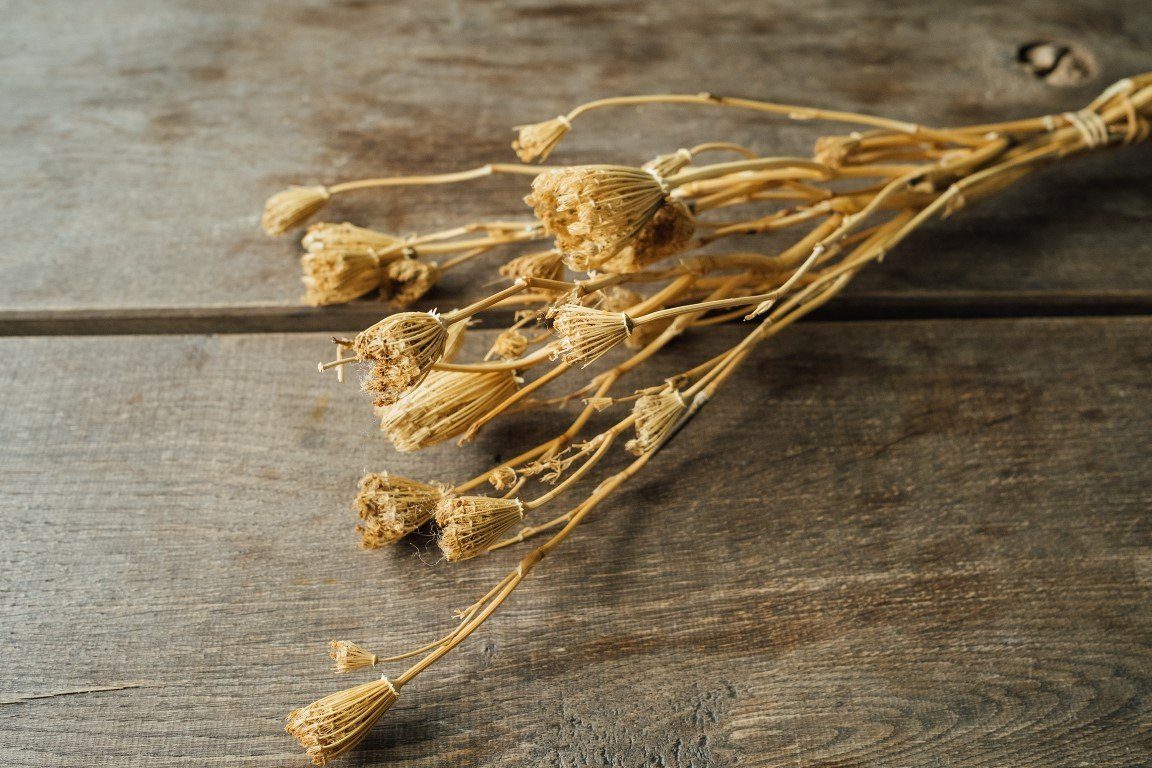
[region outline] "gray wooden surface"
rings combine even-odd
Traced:
[[[875,4],[867,1],[804,3],[744,0],[717,5],[687,0],[656,2],[373,3],[362,0],[225,4],[171,0],[145,4],[115,0],[81,12],[68,2],[7,2],[0,32],[0,169],[6,181],[0,213],[0,322],[20,320],[11,332],[38,332],[30,320],[52,321],[56,310],[98,311],[146,308],[211,308],[216,328],[231,328],[234,307],[253,304],[294,311],[300,291],[293,240],[264,241],[256,223],[263,198],[289,183],[454,169],[512,157],[510,126],[550,117],[586,99],[618,94],[701,90],[861,110],[944,125],[1078,109],[1112,80],[1149,68],[1152,18],[1143,0]],[[958,291],[961,304],[1014,306],[1021,295],[1041,291],[1052,301],[1152,304],[1150,151],[1146,148],[1075,164],[919,236],[853,289],[855,296],[919,305]],[[584,117],[555,160],[641,162],[654,153],[705,140],[735,139],[766,153],[804,152],[818,134],[842,129],[696,108],[648,108]],[[348,195],[330,207],[328,216],[404,233],[522,209],[516,182],[480,182],[452,189]],[[1034,76],[1016,61],[1020,47],[1044,39],[1070,43],[1091,64],[1080,84],[1064,88]],[[476,289],[478,266],[447,281],[434,301],[442,305]],[[56,325],[72,333],[84,322]]]
[[[414,684],[348,765],[477,766],[808,766],[1146,765],[1152,746],[1150,491],[1152,420],[1148,319],[805,323],[784,335],[734,380],[652,465],[545,563],[482,631]],[[0,354],[19,365],[0,368],[0,558],[5,576],[0,594],[0,760],[12,766],[304,765],[280,723],[287,710],[349,682],[326,671],[325,641],[347,636],[386,652],[424,642],[511,565],[512,552],[451,567],[425,545],[369,553],[356,549],[348,492],[363,469],[388,469],[420,478],[460,479],[520,444],[508,430],[495,429],[471,447],[400,456],[386,446],[361,395],[311,371],[328,344],[316,334],[5,339]],[[560,414],[540,414],[525,431],[542,434],[559,423]],[[689,341],[674,348],[680,359],[706,354],[707,346]],[[649,376],[670,373],[675,362],[664,359]]]
[[[532,417],[524,430],[494,424],[472,447],[398,455],[382,439],[361,395],[313,372],[331,331],[352,331],[379,317],[374,302],[318,311],[300,307],[295,242],[263,239],[256,225],[263,197],[287,183],[460,168],[511,156],[509,127],[606,94],[704,90],[826,105],[942,124],[1059,112],[1079,107],[1113,79],[1150,68],[1152,17],[1142,0],[1014,3],[701,2],[180,2],[76,4],[14,0],[0,6],[0,337],[0,567],[0,760],[11,766],[306,765],[281,723],[288,710],[350,682],[327,672],[326,640],[346,636],[386,653],[427,641],[507,569],[512,553],[451,567],[424,541],[375,554],[356,550],[348,498],[363,470],[387,469],[420,478],[461,479],[555,428],[559,415]],[[1152,766],[1152,376],[1152,156],[1147,146],[1069,164],[917,235],[822,314],[853,322],[801,322],[761,353],[643,475],[601,508],[478,635],[414,684],[348,765],[495,766]],[[676,107],[590,115],[556,155],[557,161],[641,161],[653,152],[720,137],[766,152],[802,152],[827,127]],[[347,196],[329,215],[402,233],[518,209],[516,184],[483,182],[455,189]],[[1020,49],[1046,40],[1071,49],[1070,66],[1039,78],[1018,60]],[[450,278],[429,301],[444,308],[475,294],[484,264]],[[700,341],[684,340],[671,355],[704,355]],[[947,320],[974,314],[1022,319]]]

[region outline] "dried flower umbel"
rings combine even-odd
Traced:
[[[404,451],[457,437],[464,443],[497,418],[558,403],[583,403],[565,431],[452,488],[373,473],[362,479],[356,504],[363,547],[382,547],[435,520],[440,548],[449,561],[469,560],[550,533],[479,600],[460,613],[447,634],[409,652],[385,659],[344,640],[331,652],[341,672],[420,658],[402,674],[339,692],[291,714],[287,728],[318,763],[351,749],[398,696],[398,690],[460,644],[496,611],[547,553],[555,549],[601,502],[637,473],[683,428],[757,346],[837,295],[865,267],[879,260],[926,221],[958,210],[1068,156],[1148,140],[1152,115],[1152,73],[1116,82],[1081,111],[977,126],[935,128],[877,117],[703,94],[624,97],[591,102],[555,119],[520,127],[515,149],[525,162],[548,157],[585,111],[639,104],[679,104],[752,110],[798,119],[853,124],[851,133],[819,137],[812,158],[761,157],[741,146],[719,141],[658,155],[639,167],[598,165],[544,168],[492,165],[460,173],[293,188],[270,199],[262,223],[272,235],[298,225],[340,191],[467,181],[498,173],[535,175],[528,199],[540,222],[534,225],[496,220],[378,245],[361,231],[330,225],[310,230],[304,241],[309,253],[368,252],[387,266],[382,281],[404,305],[418,299],[437,279],[428,275],[462,260],[551,235],[554,249],[511,256],[498,272],[514,282],[485,299],[453,312],[402,312],[388,317],[352,339],[337,339],[341,355],[322,370],[358,363],[369,370],[364,387],[381,409],[383,431]],[[646,364],[678,336],[741,320],[751,325],[741,342],[662,381],[637,380],[630,390],[620,387],[626,376],[642,379]],[[461,363],[454,352],[469,318],[495,307],[519,307],[515,322],[497,337],[485,360]],[[334,257],[308,265],[318,293],[336,300],[358,292],[377,278],[364,263]],[[767,254],[746,248],[716,251],[715,243],[769,233],[788,236],[786,244]],[[583,486],[585,495],[559,515],[537,519],[537,512]],[[624,357],[571,385],[563,382],[624,349]],[[700,156],[720,151],[740,157],[703,165]],[[607,460],[631,454],[623,468],[607,471]],[[559,397],[540,396],[550,384],[562,388]],[[587,276],[564,280],[566,266]],[[607,428],[591,425],[616,418]]]

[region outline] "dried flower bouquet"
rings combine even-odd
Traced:
[[[332,642],[331,656],[339,673],[361,670],[419,657],[407,670],[323,698],[290,714],[286,728],[319,765],[355,747],[397,698],[401,689],[479,628],[533,570],[598,504],[644,467],[758,345],[832,298],[863,268],[876,262],[932,216],[946,216],[1066,156],[1147,140],[1152,116],[1152,73],[1114,83],[1081,111],[986,125],[938,128],[864,115],[704,94],[624,97],[591,102],[555,119],[520,127],[513,148],[524,163],[545,160],[585,111],[640,104],[689,104],[773,113],[792,119],[843,122],[860,130],[819,138],[812,157],[764,157],[727,141],[710,143],[655,157],[640,167],[592,165],[570,167],[494,164],[456,173],[291,188],[269,199],[261,223],[269,235],[281,235],[320,211],[332,196],[371,188],[465,182],[500,173],[533,177],[527,198],[535,221],[500,218],[404,239],[345,223],[311,225],[303,237],[305,300],[314,306],[344,302],[377,291],[398,311],[349,339],[336,339],[337,357],[320,370],[359,366],[387,437],[403,452],[456,438],[465,443],[493,419],[524,410],[580,401],[582,407],[564,432],[460,484],[416,481],[383,473],[362,477],[356,501],[362,547],[381,548],[432,522],[446,560],[461,561],[550,534],[483,596],[458,614],[456,626],[420,648],[385,659],[348,641]],[[448,313],[404,311],[429,290],[444,272],[468,260],[496,251],[509,257],[498,271],[510,284],[485,299]],[[680,335],[743,319],[753,327],[738,344],[663,381],[622,381],[640,378],[645,363]],[[496,307],[517,309],[515,322],[500,334],[483,361],[457,361],[461,340],[472,318]],[[597,471],[618,442],[633,458],[623,469],[597,478],[590,492],[558,516],[537,514]],[[773,253],[705,247],[750,234],[783,233],[789,244]],[[562,381],[621,346],[629,350],[623,360],[572,385]],[[550,247],[523,253],[524,244],[549,239]],[[589,434],[592,424],[605,418],[612,423]],[[547,386],[561,387],[558,395],[542,397]]]

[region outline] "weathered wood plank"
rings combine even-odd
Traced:
[[[839,766],[1140,765],[1152,751],[1151,557],[1152,397],[1147,319],[801,324],[748,366],[627,490],[612,500],[546,563],[482,632],[413,686],[349,765],[834,765]],[[287,710],[348,682],[325,672],[324,641],[349,636],[385,652],[423,642],[509,567],[509,554],[451,568],[420,546],[367,554],[354,548],[347,494],[361,470],[384,468],[418,477],[461,478],[512,449],[511,430],[494,430],[472,447],[398,456],[383,443],[359,394],[309,372],[327,346],[322,336],[218,336],[0,340],[0,521],[0,760],[14,766],[305,764],[279,725]],[[675,349],[681,362],[706,350],[688,339]],[[539,415],[527,431],[543,431],[555,416]]]
[[[881,10],[866,0],[836,3],[737,2],[718,7],[691,0],[466,4],[295,1],[230,5],[169,0],[147,6],[117,0],[79,22],[70,3],[18,3],[8,9],[0,34],[1,145],[0,311],[92,310],[184,306],[295,305],[299,292],[293,243],[264,241],[255,224],[263,197],[287,183],[460,168],[510,155],[510,125],[548,117],[591,97],[668,89],[735,93],[863,110],[944,124],[1077,109],[1110,80],[1147,68],[1152,22],[1142,3],[1092,0],[1073,9],[1060,2],[919,4]],[[924,234],[858,284],[856,294],[1044,291],[1060,297],[1134,290],[1152,301],[1148,150],[1143,149],[1073,164]],[[728,137],[765,151],[802,152],[821,128],[694,109],[652,109],[587,117],[557,159],[641,162],[653,153],[700,141]],[[518,209],[519,189],[509,183],[479,183],[455,189],[346,197],[329,215],[407,233]],[[1019,46],[1039,40],[1068,40],[1095,61],[1081,86],[1061,89],[1031,75],[1016,60]],[[477,267],[450,278],[437,302],[477,289]]]

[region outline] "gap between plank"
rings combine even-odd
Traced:
[[[383,305],[367,302],[325,308],[269,306],[101,309],[0,310],[0,336],[107,335],[345,332],[358,330],[373,324],[389,312]],[[1124,291],[1062,293],[1038,292],[1002,292],[878,293],[840,298],[809,316],[812,320],[845,321],[1106,316],[1135,316],[1152,314],[1152,292]],[[485,316],[484,328],[498,329],[512,322],[512,312],[495,312]]]

